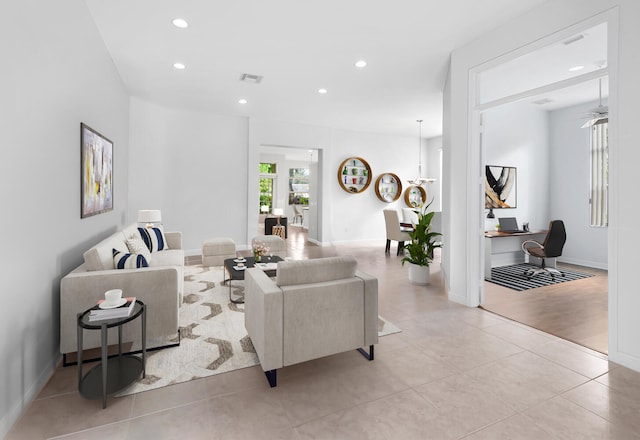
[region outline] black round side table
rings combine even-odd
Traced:
[[[78,378],[78,388],[81,395],[89,399],[96,399],[101,397],[103,402],[103,409],[106,408],[106,400],[108,396],[124,388],[141,376],[144,378],[146,374],[145,368],[146,358],[146,305],[137,299],[132,312],[128,317],[107,319],[96,321],[89,321],[89,316],[94,307],[77,315]],[[82,364],[83,330],[101,330],[101,362],[92,368],[83,377]],[[132,354],[122,355],[122,326],[141,316],[142,342],[142,353],[141,357]],[[108,328],[118,327],[118,355],[109,359],[107,353],[108,343]]]

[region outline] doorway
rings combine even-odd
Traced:
[[[568,239],[562,257],[558,258],[560,269],[581,271],[589,274],[590,278],[522,291],[517,291],[489,282],[481,283],[480,306],[488,310],[527,325],[607,354],[608,302],[608,233],[606,228],[591,226],[589,214],[590,169],[589,158],[589,130],[581,127],[594,108],[603,105],[598,100],[599,80],[608,80],[607,57],[607,22],[589,26],[570,35],[564,35],[552,44],[477,73],[477,105],[481,176],[486,164],[517,168],[517,205],[493,211],[495,218],[487,219],[488,210],[480,208],[485,231],[494,231],[498,217],[516,217],[519,223],[529,223],[533,229],[546,229],[549,220],[559,218],[566,222]],[[480,247],[484,273],[488,267],[504,264],[496,261],[507,256],[485,251],[484,242]],[[515,249],[509,258],[524,259],[523,251]],[[545,65],[553,67],[546,70],[540,67]],[[605,99],[609,93],[605,83]],[[484,184],[480,196],[484,199]]]
[[[275,172],[273,177],[274,187],[273,192],[274,196],[268,211],[261,207],[261,211],[258,221],[258,231],[264,231],[264,222],[265,216],[273,213],[273,208],[278,209],[287,220],[287,229],[297,228],[304,231],[304,235],[296,234],[312,242],[319,240],[319,217],[321,209],[321,149],[281,146],[261,145],[259,151],[259,163],[271,163]]]

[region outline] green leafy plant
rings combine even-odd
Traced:
[[[408,262],[416,265],[428,267],[433,258],[433,253],[434,249],[442,247],[442,243],[435,239],[443,234],[431,231],[431,222],[436,212],[428,212],[429,207],[433,201],[432,199],[418,214],[418,223],[414,225],[414,230],[408,233],[412,240],[409,244],[405,245],[405,249],[409,254],[402,259],[402,264]]]

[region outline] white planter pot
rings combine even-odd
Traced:
[[[430,272],[429,267],[425,266],[421,266],[409,263],[409,281],[414,284],[423,285],[428,285],[430,280]]]

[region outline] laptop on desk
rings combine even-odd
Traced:
[[[502,218],[498,218],[499,223],[500,227],[500,231],[506,233],[522,233],[527,231],[519,229],[516,218],[514,217],[504,217]]]

